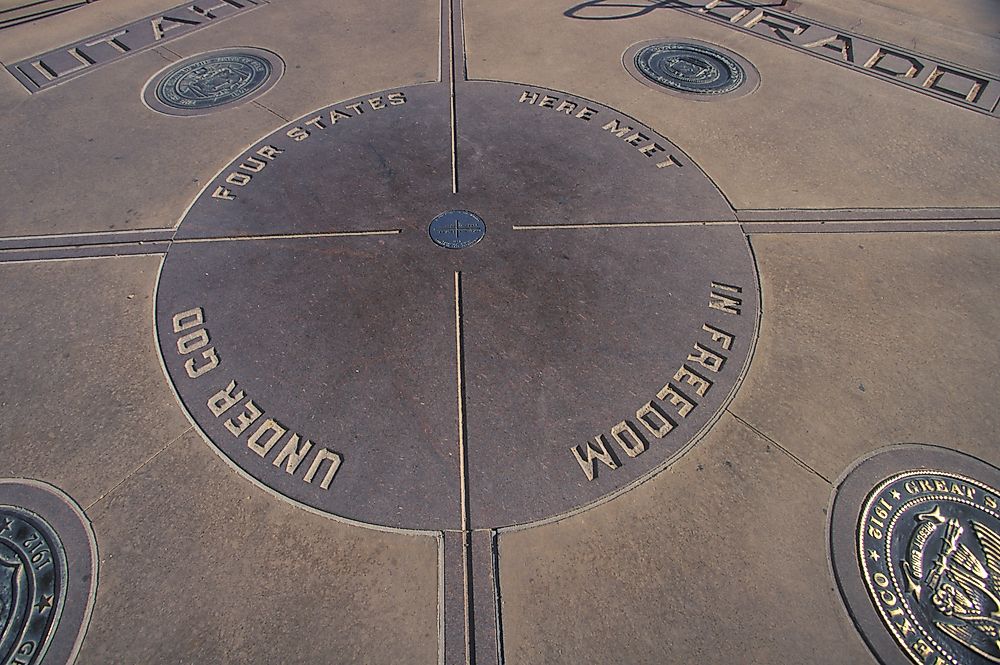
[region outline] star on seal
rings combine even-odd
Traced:
[[[1000,492],[972,478],[941,471],[918,470],[897,474],[876,487],[865,502],[858,529],[858,554],[870,598],[899,646],[915,663],[944,662],[959,664],[1000,661]]]

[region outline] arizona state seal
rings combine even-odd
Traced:
[[[67,581],[67,567],[62,544],[53,528],[40,515],[16,506],[0,505],[0,657],[4,663],[26,664],[39,662],[44,656],[61,614]]]
[[[857,551],[866,588],[883,622],[904,652],[919,665],[953,665],[985,662],[1000,663],[1000,491],[969,477],[937,470],[914,470],[897,473],[877,485],[867,498],[860,515],[857,534]]]
[[[72,664],[78,655],[88,624],[95,597],[98,571],[96,540],[89,520],[78,504],[61,490],[45,482],[21,478],[0,478],[0,665]]]

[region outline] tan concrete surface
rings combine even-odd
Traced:
[[[889,233],[884,225],[794,227],[790,233],[749,233],[763,303],[757,345],[744,381],[715,425],[665,470],[610,501],[540,527],[499,533],[454,531],[417,534],[365,528],[306,510],[236,473],[185,417],[157,354],[154,303],[162,250],[116,232],[173,227],[208,181],[244,149],[292,119],[343,99],[438,79],[443,34],[441,2],[274,0],[263,6],[33,94],[0,68],[0,477],[33,477],[59,486],[79,503],[93,522],[101,559],[96,605],[78,663],[429,663],[495,665],[537,663],[876,663],[848,613],[829,565],[827,514],[835,481],[859,456],[895,442],[936,443],[1000,465],[1000,348],[1000,234],[975,228],[979,218],[999,229],[1000,171],[1000,121],[682,12],[662,8],[632,20],[584,21],[564,17],[573,0],[462,0],[468,76],[542,86],[599,102],[648,124],[689,154],[738,210],[802,208],[837,217],[846,208],[954,209],[965,230]],[[802,0],[783,9],[974,68],[1000,74],[1000,10],[993,0]],[[236,45],[268,49],[284,58],[285,76],[256,100],[193,117],[169,117],[146,108],[140,93],[152,76],[183,57]],[[670,36],[720,44],[755,63],[761,87],[744,96],[704,104],[650,89],[627,74],[621,55],[636,42]],[[0,32],[0,62],[9,63],[180,4],[169,0],[102,0],[67,14]],[[463,351],[461,283],[456,275],[440,356],[457,422],[417,423],[457,436],[419,454],[437,455],[462,473],[465,442]],[[282,333],[323,312],[324,298],[346,297],[345,317],[395,301],[376,289],[322,290],[305,283],[280,286],[310,293],[309,312],[272,310],[277,365],[304,351],[281,343]],[[62,245],[60,252],[118,251],[75,246],[81,238],[40,236],[100,232],[143,255],[16,263],[18,247]],[[264,246],[211,288],[242,280],[256,288],[244,304],[249,317],[277,292],[256,270],[275,257]],[[524,328],[524,343],[566,352],[553,325]],[[490,150],[457,125],[454,164]],[[496,288],[534,305],[545,302],[542,283],[514,284]],[[620,303],[627,323],[651,288],[676,289],[678,284],[644,283]],[[297,427],[316,418],[291,398],[277,415]],[[339,239],[313,237],[301,246],[336,261]],[[280,375],[275,380],[325,389],[336,377]],[[665,242],[662,261],[705,261],[696,250],[686,256]],[[384,354],[372,353],[371,366],[344,370],[394,373]],[[268,406],[268,376],[261,372],[251,396]],[[442,115],[425,126],[446,127],[449,86],[440,85]],[[530,115],[512,115],[512,131],[535,132]],[[346,403],[349,409],[385,408],[366,396]],[[247,376],[276,359],[261,356],[248,363]],[[566,414],[552,414],[550,432],[560,432]],[[340,443],[304,428],[322,447]],[[234,214],[235,224],[257,212],[249,205]],[[602,372],[584,358],[572,371]],[[500,447],[495,474],[510,472]],[[616,333],[596,334],[598,344],[611,345]],[[398,497],[398,486],[365,488]],[[348,432],[361,447],[371,431]],[[352,147],[383,145],[352,136]],[[897,223],[915,212],[886,212]],[[498,168],[498,192],[511,182]],[[427,166],[448,162],[444,149]],[[523,416],[499,413],[500,424]]]
[[[5,29],[0,44],[0,62],[6,65],[89,37],[129,23],[164,10],[179,6],[185,3],[172,0],[99,0],[78,8],[70,12],[47,18],[43,21],[32,22]]]
[[[434,663],[437,655],[437,542],[431,536],[401,536],[346,525],[299,509],[251,485],[222,462],[196,433],[189,433],[154,458],[90,510],[98,541],[101,580],[95,612],[79,663],[387,663]]]
[[[469,71],[472,78],[525,81],[586,96],[611,105],[654,127],[688,152],[715,181],[736,208],[812,208],[997,206],[1000,194],[992,185],[1000,174],[1000,157],[983,147],[1000,141],[1000,124],[993,119],[705,20],[667,8],[637,18],[603,21],[570,20],[562,14],[574,4],[557,0],[497,3],[486,0],[469,0],[465,6]],[[725,46],[753,62],[761,74],[761,86],[752,95],[711,103],[696,102],[652,90],[634,80],[621,66],[622,53],[634,43],[662,37],[695,38]],[[502,32],[491,29],[496,25],[511,26]]]
[[[6,119],[0,131],[0,146],[20,158],[0,173],[5,203],[0,215],[0,236],[49,234],[170,227],[176,224],[189,204],[211,176],[248,143],[248,137],[264,134],[284,121],[254,104],[245,104],[221,114],[183,118],[156,113],[144,105],[140,95],[146,81],[176,58],[156,50],[139,53],[33,95],[15,93],[0,95],[0,113]],[[21,85],[5,76],[4,91]]]
[[[149,256],[45,263],[0,264],[0,335],[4,341],[0,370],[0,437],[3,441],[3,475],[44,479],[61,487],[85,507],[93,503],[154,454],[190,428],[163,376],[152,330],[153,301],[152,292],[161,259]]]
[[[20,158],[0,172],[5,204],[0,214],[0,236],[173,227],[207,180],[257,138],[284,124],[286,120],[337,100],[368,92],[437,78],[439,17],[436,5],[349,4],[333,6],[312,1],[274,3],[225,20],[148,52],[141,52],[30,96],[8,75],[0,86],[0,111],[6,120],[0,130],[0,146]],[[151,77],[181,55],[245,44],[273,49],[286,59],[286,77],[260,99],[272,112],[255,103],[242,104],[219,113],[190,117],[167,116],[150,110],[141,99],[142,88]],[[365,55],[372,46],[370,34],[383,30],[387,40],[400,48],[382,49],[378,58]],[[328,29],[318,38],[301,40],[319,7]],[[358,70],[354,62],[370,62],[368,69]],[[354,54],[342,64],[342,52]],[[97,182],[86,175],[99,171]],[[396,39],[393,30],[406,36]]]
[[[551,525],[501,535],[500,553],[506,657],[508,663],[768,663],[789,662],[792,653],[810,663],[874,663],[840,604],[825,558],[826,512],[831,486],[726,414],[710,434],[676,464],[632,492],[592,510]]]
[[[437,80],[439,64],[440,3],[436,0],[421,0],[403,3],[381,0],[369,2],[327,3],[310,0],[283,0],[228,20],[226,46],[251,45],[278,53],[287,65],[282,81],[256,101],[290,120],[337,101],[401,86]],[[166,45],[168,49],[184,57],[223,47],[217,35],[203,29]]]
[[[936,443],[964,451],[997,465],[1000,461],[996,438],[1000,423],[993,395],[1000,393],[1000,353],[994,340],[1000,323],[1000,305],[994,295],[1000,275],[1000,238],[995,234],[834,234],[754,237],[752,241],[761,274],[763,314],[759,344],[744,385],[729,408],[831,480],[838,477],[852,460],[873,449],[895,443]]]
[[[857,33],[995,73],[1000,69],[1000,42],[997,27],[1000,23],[1000,6],[991,0],[966,0],[944,3],[934,1],[886,0],[806,0],[794,8],[795,13],[830,24],[847,28]]]

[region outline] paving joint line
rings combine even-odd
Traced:
[[[291,119],[286,117],[257,100],[251,100],[250,103],[268,112],[282,120],[285,124],[291,121]]]
[[[156,50],[162,50],[167,52],[175,56],[178,60],[182,60],[186,57],[170,48],[165,45],[161,45]]]
[[[808,464],[774,439],[735,413],[728,407],[724,411],[736,420],[760,437],[777,448],[797,464],[810,472],[825,482],[832,487],[834,483],[821,473]]]
[[[162,453],[183,437],[194,430],[193,426],[188,426],[185,430],[158,450],[151,456],[123,478],[115,485],[102,494],[95,500],[85,507],[85,511],[88,511],[104,499],[108,497]]]

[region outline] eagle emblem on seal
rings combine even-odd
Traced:
[[[943,517],[940,506],[935,506],[933,510],[916,515],[917,525],[910,537],[902,567],[907,583],[907,591],[919,605],[936,610],[935,626],[945,634],[990,662],[1000,663],[1000,535],[980,521],[969,519],[965,525],[956,517]]]

